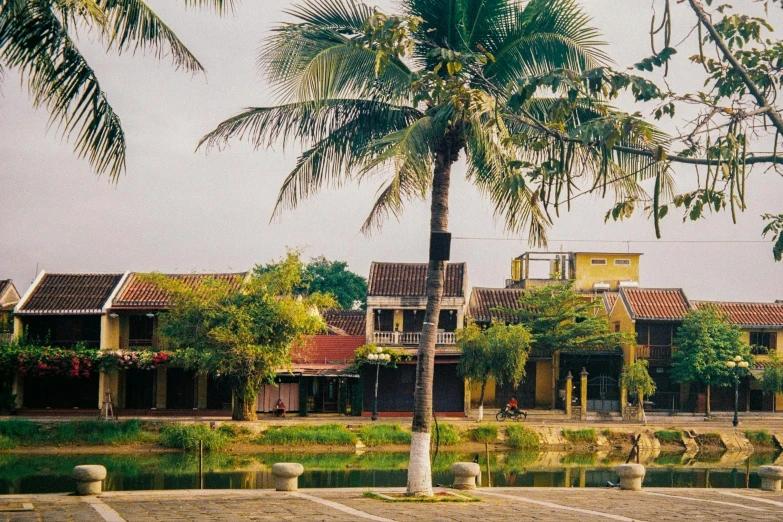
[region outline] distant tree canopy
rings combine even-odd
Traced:
[[[364,308],[366,302],[367,286],[367,279],[349,270],[347,262],[341,261],[328,261],[325,256],[312,257],[309,263],[300,265],[301,273],[300,281],[293,289],[295,295],[307,295],[314,293],[332,296],[342,309]],[[254,271],[258,274],[263,274],[275,268],[275,264],[257,265]]]
[[[531,335],[524,325],[506,325],[496,322],[484,330],[474,323],[469,324],[457,333],[457,343],[462,351],[458,371],[461,376],[482,383],[479,402],[482,409],[487,381],[492,377],[499,385],[510,383],[516,388],[525,375],[525,366],[530,351]]]
[[[550,285],[526,291],[520,299],[520,310],[504,309],[506,313],[517,317],[519,322],[527,327],[532,335],[532,348],[538,353],[550,354],[559,349],[566,351],[596,348],[614,347],[633,341],[628,334],[612,332],[607,317],[595,311],[602,306],[601,301],[587,299],[573,290],[573,283],[563,285]]]
[[[698,383],[707,387],[706,413],[710,412],[710,392],[712,386],[729,386],[734,383],[735,375],[733,370],[729,369],[726,363],[739,355],[746,361],[753,362],[750,347],[742,338],[742,334],[738,326],[729,322],[729,316],[714,306],[704,306],[685,315],[682,326],[678,329],[674,342],[678,349],[672,356],[671,375],[676,382],[685,383]]]
[[[179,351],[178,358],[197,371],[226,379],[233,393],[233,420],[253,420],[255,416],[255,400],[261,385],[273,382],[278,370],[290,366],[290,349],[301,344],[304,336],[324,331],[325,326],[316,309],[336,305],[333,300],[320,294],[311,294],[305,298],[295,295],[294,290],[301,282],[301,262],[296,252],[289,252],[285,259],[271,265],[261,274],[257,273],[239,289],[232,289],[227,283],[217,280],[208,280],[193,288],[178,280],[157,274],[148,277],[171,295],[172,307],[159,315],[159,334]]]

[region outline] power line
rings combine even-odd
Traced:
[[[684,243],[707,244],[769,244],[771,241],[757,240],[599,240],[577,239],[547,239],[548,243],[568,242],[589,243],[656,243]],[[511,241],[524,242],[527,240],[520,238],[507,238],[485,237],[468,237],[454,236],[452,240],[467,240],[490,241]]]

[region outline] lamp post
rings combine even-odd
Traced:
[[[734,427],[738,426],[738,395],[739,375],[740,369],[746,369],[749,365],[748,361],[743,360],[741,356],[737,355],[734,359],[726,362],[726,364],[729,369],[734,371],[735,381],[735,388],[734,415],[732,423]]]
[[[371,419],[373,421],[377,420],[378,416],[378,394],[379,372],[380,365],[386,365],[391,359],[390,354],[384,353],[382,347],[376,347],[376,353],[371,353],[367,355],[367,362],[376,366],[376,376],[374,392],[374,396],[373,409]]]

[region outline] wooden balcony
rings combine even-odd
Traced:
[[[676,351],[676,347],[669,345],[636,345],[636,355],[638,359],[657,360],[670,360],[672,355]]]
[[[401,332],[379,331],[374,331],[372,341],[374,344],[390,346],[418,346],[422,332]],[[452,345],[456,344],[456,332],[438,332],[436,335],[436,345]]]

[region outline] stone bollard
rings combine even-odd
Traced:
[[[639,491],[642,489],[642,481],[645,475],[645,467],[640,464],[625,464],[618,466],[617,471],[620,478],[620,489],[624,490]]]
[[[277,463],[272,465],[272,471],[275,481],[275,487],[277,491],[296,491],[298,488],[298,477],[303,473],[304,469],[302,465],[298,463]]]
[[[783,467],[779,466],[760,466],[758,473],[762,480],[761,489],[767,491],[781,492],[781,480],[783,480]]]
[[[77,495],[96,495],[102,493],[102,481],[107,477],[107,471],[105,467],[100,465],[79,465],[73,468],[73,477],[76,482],[76,491]]]
[[[480,468],[479,464],[471,462],[459,462],[452,464],[450,469],[455,478],[454,479],[453,488],[458,489],[476,489],[476,478],[480,473]]]

